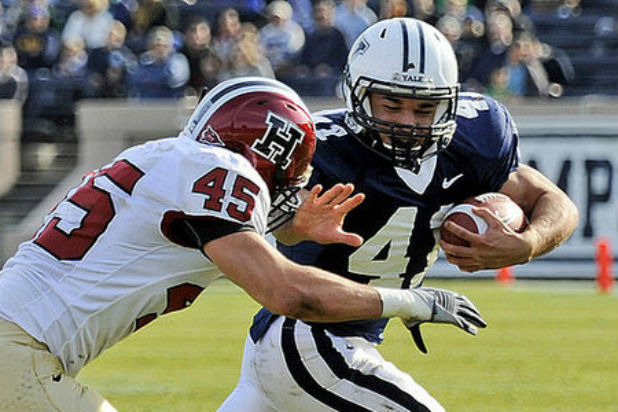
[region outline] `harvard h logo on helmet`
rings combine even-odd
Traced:
[[[284,169],[288,168],[292,160],[292,155],[297,146],[301,143],[305,135],[303,131],[287,120],[269,111],[265,121],[269,126],[266,132],[262,138],[255,141],[251,147],[254,151],[261,155],[275,164],[279,164]]]

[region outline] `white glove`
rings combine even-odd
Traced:
[[[465,296],[455,292],[442,289],[421,287],[415,289],[405,290],[377,288],[382,298],[383,306],[383,317],[399,316],[412,334],[415,343],[421,352],[428,353],[420,332],[420,325],[427,322],[452,324],[475,336],[478,331],[477,327],[485,328],[487,324],[474,304]]]

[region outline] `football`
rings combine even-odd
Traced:
[[[467,199],[451,208],[446,214],[443,223],[447,221],[451,221],[463,227],[472,232],[481,234],[486,231],[488,226],[484,219],[477,215],[471,210],[475,207],[483,207],[489,209],[516,232],[521,232],[527,226],[527,220],[522,208],[509,197],[503,194],[491,192],[483,194]],[[468,246],[468,242],[458,237],[441,226],[440,229],[440,237],[450,244]]]

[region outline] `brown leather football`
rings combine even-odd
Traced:
[[[451,208],[447,213],[443,222],[451,221],[463,227],[472,232],[482,234],[487,230],[487,224],[483,219],[471,210],[475,207],[484,207],[488,209],[498,216],[501,220],[515,231],[520,232],[524,230],[527,224],[527,220],[522,208],[509,197],[503,194],[499,193],[490,192],[467,199]],[[441,238],[450,244],[468,246],[468,242],[455,235],[441,226],[440,231]]]

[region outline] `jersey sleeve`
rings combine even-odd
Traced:
[[[198,249],[200,252],[207,243],[230,234],[246,231],[256,231],[250,224],[242,224],[235,222],[212,217],[204,217],[200,218],[192,216],[188,216],[172,212],[168,212],[165,216],[161,225],[163,234],[172,242],[181,246]]]
[[[507,180],[511,172],[515,171],[518,167],[520,159],[519,144],[519,136],[516,126],[512,117],[506,108],[500,103],[493,101],[492,103],[495,107],[490,120],[493,124],[493,129],[497,131],[496,137],[498,140],[497,151],[493,160],[494,167],[490,168],[486,178],[491,191],[498,191]]]
[[[458,107],[458,130],[465,142],[466,157],[471,158],[471,164],[475,165],[480,186],[483,191],[498,191],[506,181],[510,173],[517,169],[519,161],[519,150],[518,146],[519,138],[515,124],[508,110],[500,103],[490,97],[477,94],[468,94],[464,99],[460,101],[461,111]]]

